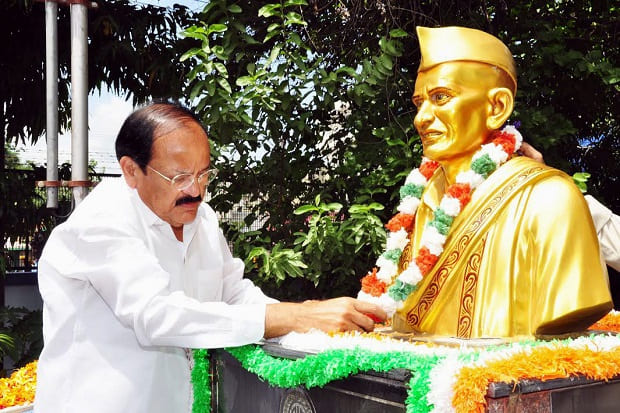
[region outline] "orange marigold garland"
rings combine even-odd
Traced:
[[[543,381],[574,376],[584,376],[589,379],[600,380],[607,380],[620,374],[620,347],[616,347],[608,351],[587,348],[575,348],[568,346],[557,345],[535,347],[527,351],[516,352],[509,357],[488,362],[480,366],[465,366],[458,372],[454,390],[453,405],[457,413],[484,412],[486,407],[486,401],[485,397],[488,386],[491,382],[499,382],[514,383],[526,379],[535,379]]]
[[[613,310],[610,312],[601,319],[589,327],[589,330],[600,331],[606,331],[620,333],[620,312]]]
[[[36,386],[36,376],[37,362],[34,361],[12,373],[10,377],[0,379],[0,409],[8,407],[30,404],[34,402]]]
[[[377,271],[376,267],[370,272],[369,272],[367,276],[363,277],[361,281],[362,285],[362,289],[366,292],[374,296],[380,296],[387,290],[387,285],[382,281],[377,279],[376,275]]]
[[[384,226],[391,232],[396,232],[400,230],[400,229],[404,229],[405,231],[410,232],[413,227],[415,220],[415,215],[406,214],[402,213],[398,213],[388,221],[388,223]]]

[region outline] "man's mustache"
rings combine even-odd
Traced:
[[[176,207],[177,206],[184,204],[189,203],[201,202],[202,200],[202,196],[199,195],[199,196],[194,197],[188,196],[178,199],[175,203]]]

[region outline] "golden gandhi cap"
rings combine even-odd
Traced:
[[[474,29],[454,26],[437,28],[432,28],[417,26],[416,29],[421,51],[421,60],[418,72],[427,70],[439,64],[454,61],[467,61],[480,62],[499,67],[507,73],[513,81],[516,89],[517,84],[516,69],[515,63],[511,53],[507,46],[497,38],[485,32]]]

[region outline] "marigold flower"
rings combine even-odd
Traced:
[[[439,166],[439,163],[435,161],[430,160],[426,160],[428,161],[422,163],[419,168],[420,173],[424,176],[427,180],[431,178],[435,171]]]
[[[458,199],[461,205],[461,210],[468,204],[471,198],[471,188],[469,184],[461,183],[456,183],[451,185],[447,188],[446,193],[452,197]]]
[[[415,261],[422,275],[426,275],[430,271],[437,261],[439,257],[435,255],[430,253],[429,249],[426,247],[421,247],[415,260]]]
[[[376,277],[377,269],[376,267],[364,277],[361,280],[362,287],[362,291],[373,296],[379,297],[386,291],[387,287],[386,283],[380,280]]]
[[[513,153],[515,149],[515,141],[513,136],[505,132],[498,132],[493,140],[494,144],[502,146],[505,152],[509,154]]]
[[[384,226],[391,232],[396,232],[403,228],[409,233],[413,227],[415,220],[415,215],[407,214],[403,213],[399,213],[390,219],[390,221]]]
[[[30,363],[14,372],[9,378],[4,378],[0,379],[0,409],[27,404],[34,403],[34,398],[36,386],[36,370],[37,362],[34,361]]]

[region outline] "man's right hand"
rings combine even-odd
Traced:
[[[375,320],[384,321],[387,317],[386,313],[377,305],[348,297],[342,297],[321,301],[311,300],[300,303],[284,303],[268,304],[266,309],[265,324],[265,338],[280,336],[292,331],[305,333],[311,329],[317,329],[326,332],[338,332],[354,330],[359,331],[370,331],[374,329]]]

